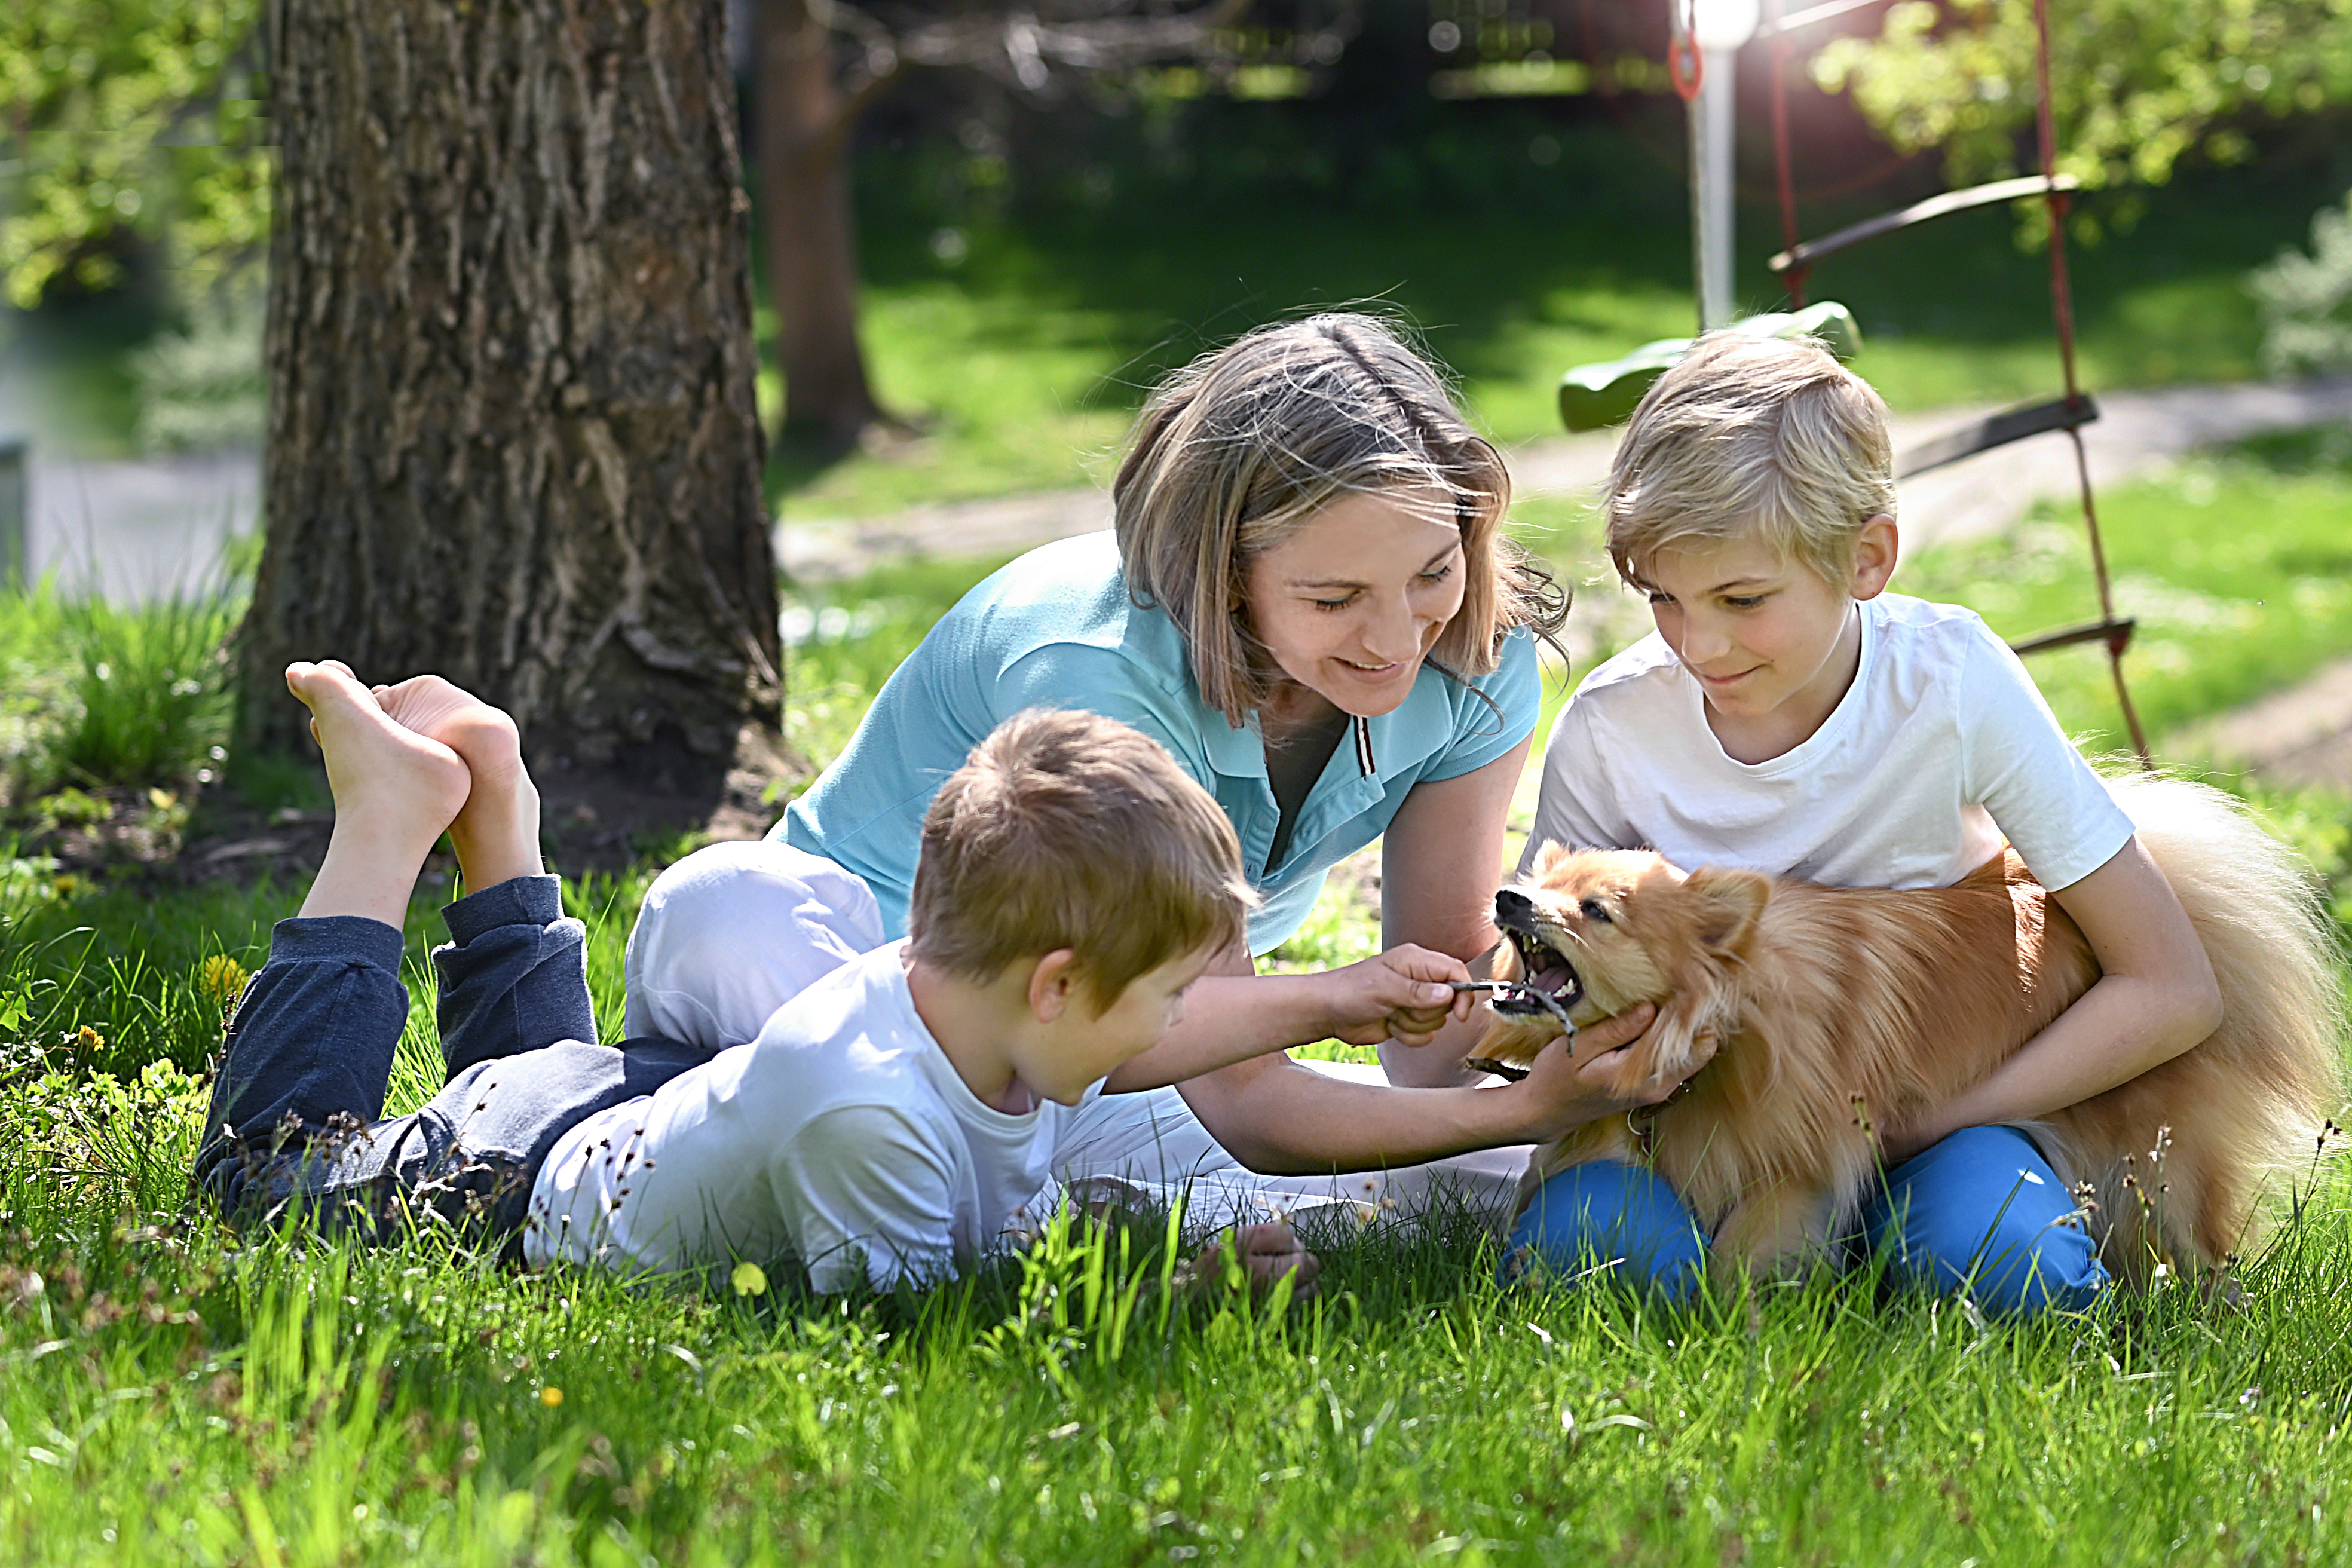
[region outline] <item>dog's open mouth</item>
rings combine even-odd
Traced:
[[[1527,933],[1507,928],[1503,931],[1518,956],[1523,979],[1496,987],[1491,1003],[1496,1012],[1519,1016],[1550,1016],[1570,1033],[1574,1030],[1570,1013],[1583,999],[1583,985],[1573,966],[1549,945]]]

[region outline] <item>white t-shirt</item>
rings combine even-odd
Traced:
[[[1706,722],[1704,690],[1654,632],[1591,671],[1559,715],[1546,747],[1538,803],[1522,874],[1546,841],[1598,848],[1652,847],[1679,867],[1737,866],[1838,886],[1947,887],[1993,857],[2005,837],[2044,886],[2062,889],[2101,867],[2128,842],[2134,826],[2063,731],[2018,658],[1969,609],[1888,594],[1862,603],[1859,671],[1839,705],[1813,735],[1783,755],[1752,765],[1729,758]]]
[[[656,1091],[587,1118],[556,1142],[533,1185],[523,1252],[535,1267],[561,1258],[631,1271],[669,1272],[740,1258],[798,1258],[819,1290],[842,1290],[857,1279],[856,1258],[874,1285],[940,1280],[989,1250],[1006,1231],[1034,1230],[1047,1216],[1028,1212],[1059,1194],[1050,1181],[1054,1152],[1076,1109],[1048,1102],[1018,1116],[986,1107],[970,1091],[915,1010],[901,960],[902,942],[849,960],[777,1008],[757,1037],[668,1081]]]

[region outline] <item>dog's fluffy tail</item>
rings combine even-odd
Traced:
[[[2111,778],[2109,787],[2189,912],[2210,957],[2224,1002],[2224,1023],[2203,1049],[2220,1051],[2269,1105],[2276,1135],[2246,1153],[2273,1170],[2313,1167],[2325,1119],[2339,1114],[2344,1101],[2344,1007],[2336,973],[2337,943],[2307,862],[2260,826],[2242,804],[2221,791],[2182,778]]]

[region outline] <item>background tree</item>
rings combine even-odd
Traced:
[[[862,113],[907,72],[919,68],[971,68],[1031,98],[1051,97],[1079,79],[1178,58],[1230,68],[1245,41],[1234,32],[1250,0],[1207,0],[1185,9],[1157,0],[1047,0],[1032,7],[881,2],[857,8],[835,0],[758,0],[757,86],[758,159],[772,303],[778,313],[786,426],[832,447],[846,447],[882,416],[856,332],[856,261],[847,168],[851,133]],[[1284,45],[1305,63],[1329,65],[1355,24],[1354,0],[1342,0],[1324,19],[1286,33]]]
[[[2197,152],[2220,165],[2244,163],[2256,156],[2255,134],[2268,122],[2313,114],[2352,99],[2352,10],[2338,0],[2053,0],[2053,99],[2058,168],[2090,187],[2163,184],[2182,158]],[[1887,10],[1878,37],[1838,38],[1814,58],[1814,78],[1826,90],[1849,92],[1871,123],[1900,151],[1943,148],[1948,179],[1959,185],[2039,167],[2031,142],[2036,99],[2034,0],[1908,0]]]
[[[268,537],[239,648],[244,744],[282,744],[299,731],[278,673],[289,658],[341,655],[372,681],[439,670],[514,711],[535,769],[562,786],[566,770],[596,771],[645,789],[707,795],[722,777],[746,720],[773,725],[781,703],[774,576],[760,491],[745,217],[722,7],[606,0],[530,0],[468,6],[436,0],[272,0],[271,102],[282,158],[266,350],[273,390],[265,479]]]

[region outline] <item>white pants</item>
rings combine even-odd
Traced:
[[[845,868],[779,841],[711,844],[667,869],[649,889],[627,947],[625,1028],[630,1036],[659,1036],[716,1049],[753,1039],[775,1010],[835,966],[885,942],[877,905],[864,882]],[[1364,1223],[1411,1224],[1450,1212],[1468,1213],[1498,1228],[1508,1222],[1530,1151],[1525,1146],[1499,1148],[1396,1169],[1343,1174],[1268,1176],[1250,1171],[1213,1139],[1173,1086],[1148,1091],[1097,1096],[1074,1121],[1057,1155],[1059,1177],[1083,1200],[1132,1198],[1158,1205],[1184,1202],[1188,1218],[1207,1227],[1328,1209]],[[1380,1085],[1386,1081],[1378,1067],[1306,1060],[1301,1065],[1332,1077]]]

